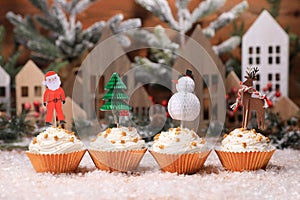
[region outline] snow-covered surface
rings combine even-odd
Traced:
[[[51,199],[55,198],[62,199],[252,199],[300,199],[300,151],[287,149],[288,150],[277,150],[271,160],[266,170],[260,170],[253,172],[228,172],[223,169],[215,153],[211,153],[202,170],[196,174],[187,176],[161,172],[153,159],[149,153],[146,154],[136,172],[132,173],[112,173],[96,170],[88,154],[85,155],[76,173],[68,174],[53,175],[48,173],[40,174],[36,173],[32,167],[24,152],[10,151],[12,152],[0,151],[0,199]]]

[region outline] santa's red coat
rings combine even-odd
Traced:
[[[50,123],[52,121],[53,113],[53,112],[55,108],[58,120],[64,120],[64,115],[62,111],[62,102],[66,101],[65,100],[65,95],[64,90],[60,87],[56,90],[50,90],[48,87],[44,93],[43,102],[44,103],[46,103],[47,110],[46,119],[45,121]]]

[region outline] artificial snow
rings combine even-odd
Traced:
[[[131,173],[108,172],[97,170],[87,152],[78,169],[75,173],[54,175],[49,173],[36,173],[32,167],[30,162],[24,152],[12,151],[0,151],[0,199],[96,199],[189,199],[296,199],[300,199],[300,151],[288,149],[285,150],[277,150],[271,160],[266,170],[259,170],[252,172],[228,172],[223,169],[215,153],[212,152],[205,164],[204,168],[194,175],[180,175],[161,172],[150,154],[146,153],[140,165],[136,171]]]

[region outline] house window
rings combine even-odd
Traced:
[[[276,91],[279,91],[280,89],[280,85],[278,84],[275,85]]]
[[[105,88],[104,81],[104,76],[101,76],[99,80],[98,87],[98,92],[99,94],[103,94],[104,92],[104,86]]]
[[[260,47],[256,47],[256,54],[260,54]]]
[[[203,119],[205,120],[209,120],[209,100],[210,99],[206,98],[204,99],[203,100],[204,107],[203,112]]]
[[[250,46],[248,50],[249,54],[252,54],[253,52],[253,48],[251,47]]]
[[[272,78],[272,74],[269,73],[268,76],[268,81],[272,81],[273,76]]]
[[[256,76],[256,80],[259,81],[260,81],[260,75],[258,73]]]
[[[0,97],[5,97],[6,95],[6,88],[4,87],[0,87]]]
[[[251,66],[253,64],[253,60],[252,57],[249,57],[249,61],[248,61]]]
[[[271,92],[273,90],[272,87],[269,87],[269,92]]]
[[[35,86],[34,89],[34,93],[36,97],[41,97],[42,95],[42,90],[41,86]]]
[[[276,53],[280,53],[280,46],[276,46]]]
[[[256,57],[256,64],[258,64],[259,66],[260,62],[260,57]]]
[[[28,97],[28,87],[26,86],[22,86],[21,89],[21,96],[24,97]]]
[[[280,74],[278,73],[276,73],[275,77],[276,81],[280,81]]]
[[[258,83],[256,86],[256,90],[259,91],[260,91],[260,85]]]
[[[271,57],[268,57],[268,63],[271,64],[273,63],[273,57],[269,56]]]
[[[273,53],[273,48],[274,47],[270,46],[268,48],[268,53],[271,54]]]
[[[218,75],[212,75],[212,92],[217,92],[218,88]]]
[[[96,88],[96,76],[95,75],[91,75],[90,80],[90,88],[91,90],[89,91],[94,92]]]
[[[276,56],[276,64],[280,64],[280,57],[278,56]]]

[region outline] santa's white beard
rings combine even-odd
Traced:
[[[56,81],[51,83],[46,82],[48,83],[46,84],[49,89],[53,91],[56,90],[60,87],[61,83],[61,81],[59,80]]]

